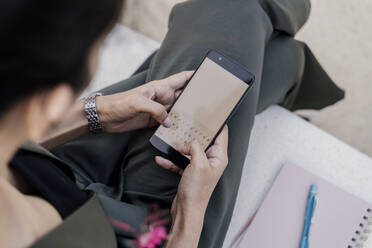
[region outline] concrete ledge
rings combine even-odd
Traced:
[[[295,164],[304,168],[349,192],[367,201],[372,203],[372,185],[371,181],[372,175],[372,159],[334,137],[279,106],[272,106],[256,117],[251,137],[248,154],[246,159],[236,205],[224,245],[228,248],[234,238],[263,201],[282,165],[286,163]],[[372,247],[371,238],[365,247]]]

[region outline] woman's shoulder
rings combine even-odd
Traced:
[[[0,183],[0,236],[2,243],[5,247],[24,247],[28,246],[34,242],[39,238],[58,225],[62,221],[55,209],[46,202],[41,199],[24,195],[15,188],[8,182],[1,178]]]
[[[0,177],[0,236],[2,247],[31,247],[35,248],[50,247],[90,247],[88,248],[100,247],[117,248],[117,243],[114,231],[108,220],[106,215],[97,196],[94,193],[87,202],[63,221],[56,210],[46,201],[38,197],[26,195],[20,192],[4,179]]]
[[[69,247],[92,248],[98,247],[117,248],[117,242],[115,233],[111,224],[108,220],[108,218],[102,207],[101,203],[96,194],[93,194],[86,203],[85,203],[78,209],[63,221],[63,223],[55,228],[45,236],[35,242],[31,248],[46,248],[52,247],[56,248]]]

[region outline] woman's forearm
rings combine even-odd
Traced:
[[[167,106],[171,106],[176,98],[176,93],[180,91],[187,81],[192,75],[194,71],[185,71],[161,80],[152,81],[141,86],[127,91],[110,95],[100,96],[96,98],[97,110],[102,125],[104,126],[105,132],[114,133],[119,133],[142,128],[153,127],[156,123],[163,124],[170,127],[170,120],[167,116]],[[74,104],[60,123],[50,130],[39,143],[49,149],[85,134],[89,133],[88,122],[85,113],[83,100]],[[160,101],[153,98],[160,94],[161,96]]]
[[[66,116],[62,119],[60,123],[59,123],[47,132],[46,136],[41,140],[40,144],[46,148],[49,149],[64,143],[68,141],[88,133],[89,129],[88,128],[88,123],[87,119],[85,115],[84,106],[84,101],[77,101],[66,114]]]
[[[190,248],[197,247],[200,237],[203,225],[204,219],[204,211],[193,211],[191,214],[177,213],[173,221],[172,225],[165,248],[173,248],[186,247]]]

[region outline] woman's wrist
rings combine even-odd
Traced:
[[[96,99],[96,105],[97,111],[99,118],[100,122],[103,126],[109,121],[110,111],[112,112],[112,110],[116,106],[106,99],[111,96],[107,96],[101,95],[103,96],[97,96]]]
[[[62,121],[46,134],[46,135],[40,142],[45,148],[49,149],[73,139],[89,133],[88,121],[85,110],[85,104],[84,100],[79,100],[73,105],[67,113],[65,117]],[[110,115],[110,111],[113,112],[114,105],[112,102],[107,100],[107,96],[96,96],[96,107],[100,122],[103,126],[109,121]]]
[[[190,210],[185,210],[179,207],[173,215],[172,225],[171,229],[166,246],[166,248],[179,247],[197,247],[202,229],[204,221],[205,210],[199,209]]]

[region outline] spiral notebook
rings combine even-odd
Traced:
[[[301,236],[304,223],[307,200],[310,185],[314,183],[318,185],[318,199],[309,236],[309,248],[356,248],[367,247],[364,245],[368,237],[372,238],[372,204],[366,202],[346,192],[324,180],[297,166],[291,165],[284,165],[267,196],[242,239],[239,245],[240,248],[298,248],[300,243]]]

